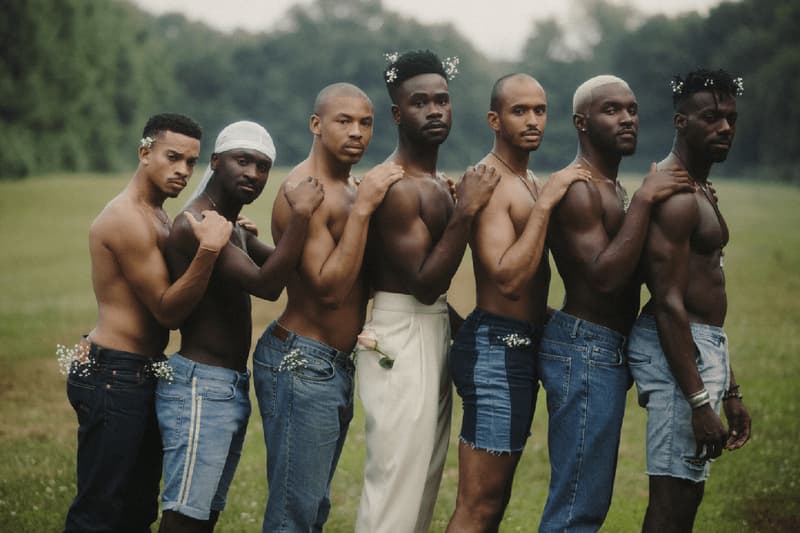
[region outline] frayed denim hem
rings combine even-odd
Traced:
[[[515,453],[521,453],[524,449],[515,450],[501,449],[492,449],[478,446],[474,443],[467,440],[461,436],[459,436],[459,441],[464,444],[475,450],[483,451],[491,455],[498,456],[511,455]]]

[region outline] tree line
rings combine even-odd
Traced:
[[[800,133],[800,109],[790,103],[800,95],[800,3],[790,0],[746,0],[718,5],[707,14],[643,17],[630,7],[601,0],[586,0],[565,24],[553,19],[535,22],[518,61],[498,61],[486,57],[451,25],[420,23],[384,8],[379,0],[321,0],[291,9],[279,29],[257,33],[223,33],[176,15],[153,16],[122,0],[7,0],[0,35],[0,179],[63,171],[114,171],[133,168],[138,137],[147,116],[160,111],[183,112],[197,119],[205,129],[203,149],[207,157],[217,132],[232,120],[251,119],[266,125],[277,142],[277,165],[292,165],[306,156],[310,143],[308,120],[317,91],[330,82],[347,81],[360,86],[372,98],[376,111],[375,133],[364,163],[380,162],[393,149],[395,140],[388,96],[383,82],[384,52],[430,47],[441,56],[459,56],[459,74],[450,84],[454,113],[453,131],[441,151],[440,167],[458,169],[480,158],[493,142],[485,120],[492,84],[499,76],[516,71],[528,72],[540,80],[548,95],[548,123],[542,148],[533,157],[534,168],[558,169],[573,159],[577,140],[571,122],[571,99],[576,86],[593,75],[610,72],[627,80],[640,101],[640,132],[638,153],[624,164],[623,171],[645,172],[648,162],[662,158],[673,139],[670,77],[698,67],[723,68],[743,77],[745,92],[738,102],[740,116],[735,146],[721,174],[800,181],[800,172],[790,160]]]

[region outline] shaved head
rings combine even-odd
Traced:
[[[597,89],[604,86],[614,84],[620,84],[629,89],[628,83],[618,77],[611,75],[600,75],[589,79],[579,86],[576,90],[573,99],[573,114],[585,114],[593,100],[593,92]]]
[[[319,92],[315,100],[314,107],[314,114],[321,115],[324,111],[330,101],[336,98],[345,97],[351,97],[362,98],[369,103],[372,108],[372,103],[368,96],[359,88],[352,84],[340,82],[332,84],[325,87]]]
[[[507,82],[514,80],[530,80],[541,87],[538,81],[530,75],[523,73],[512,73],[499,78],[495,83],[491,92],[490,105],[490,110],[496,112],[500,110],[501,105],[501,101],[504,95],[503,91]]]

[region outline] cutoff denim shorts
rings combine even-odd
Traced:
[[[458,393],[463,399],[463,416],[460,440],[475,448],[495,453],[522,452],[529,435],[538,390],[537,363],[536,357],[541,332],[530,323],[490,313],[476,308],[466,319],[457,334],[449,356],[450,371]]]
[[[231,369],[197,363],[176,353],[167,359],[173,373],[172,382],[160,378],[156,391],[156,409],[164,451],[164,483],[162,497],[162,510],[170,510],[198,520],[208,520],[212,511],[222,511],[225,506],[227,492],[239,462],[251,409],[249,395],[249,372],[239,372]]]
[[[691,424],[692,410],[680,387],[674,378],[661,347],[655,321],[652,315],[643,314],[637,320],[631,332],[628,348],[629,365],[637,386],[639,404],[648,410],[647,429],[647,474],[651,476],[668,476],[699,482],[707,480],[710,469],[710,462],[696,459],[696,442]],[[722,328],[691,322],[690,326],[696,349],[696,364],[706,389],[710,395],[713,409],[719,414],[724,392],[728,387],[729,379],[728,340]]]

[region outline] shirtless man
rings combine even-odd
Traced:
[[[530,153],[539,148],[547,121],[546,95],[540,84],[529,75],[517,73],[500,78],[493,87],[487,121],[495,136],[493,148],[479,163],[497,168],[502,176],[490,200],[475,218],[470,240],[477,295],[476,307],[458,331],[449,358],[451,372],[459,394],[463,398],[464,413],[459,445],[459,481],[456,508],[448,528],[450,532],[497,531],[510,496],[514,472],[529,434],[538,388],[536,357],[540,335],[546,316],[550,270],[544,245],[550,213],[574,180],[589,178],[589,173],[577,164],[551,177],[542,187],[528,167]]]
[[[371,222],[369,255],[371,281],[375,292],[371,319],[365,330],[372,332],[380,346],[395,359],[391,369],[381,365],[378,357],[368,351],[358,353],[359,391],[366,417],[366,458],[364,482],[355,529],[361,533],[381,533],[428,532],[448,446],[451,411],[451,386],[446,360],[450,339],[446,291],[462,259],[473,220],[489,198],[500,176],[483,165],[468,170],[457,187],[457,205],[452,201],[447,182],[436,174],[438,150],[450,132],[451,109],[446,70],[437,56],[429,51],[412,51],[395,58],[384,73],[392,103],[392,115],[398,127],[398,145],[387,161],[403,166],[406,177],[390,189]]]
[[[579,143],[577,156],[572,165],[580,164],[591,172],[591,180],[572,185],[554,210],[548,238],[566,293],[562,309],[554,313],[546,326],[540,346],[539,375],[546,392],[549,417],[548,442],[551,470],[549,492],[539,531],[595,531],[602,525],[610,505],[626,394],[630,379],[624,356],[624,342],[639,309],[640,280],[636,273],[653,205],[675,193],[693,189],[686,172],[657,172],[654,165],[628,206],[625,192],[617,178],[621,158],[635,151],[638,128],[637,100],[627,83],[617,77],[604,75],[592,78],[577,88],[573,100],[573,120]]]
[[[171,283],[162,252],[170,230],[170,221],[162,206],[165,198],[177,196],[186,185],[199,155],[201,129],[192,119],[181,115],[163,114],[149,118],[140,141],[138,169],[124,190],[107,204],[90,227],[89,239],[93,285],[98,305],[98,322],[82,346],[84,350],[72,364],[67,386],[68,397],[78,416],[77,493],[67,514],[65,531],[146,531],[157,518],[159,481],[161,472],[161,444],[154,407],[155,363],[162,360],[170,329],[177,327],[201,299],[220,251],[230,236],[232,225],[217,213],[206,211],[186,220],[199,244],[184,275]]]
[[[724,71],[697,70],[673,80],[674,126],[676,131],[672,151],[658,166],[684,168],[697,185],[693,193],[676,195],[663,202],[654,210],[643,257],[646,282],[652,295],[632,329],[628,349],[629,364],[637,385],[640,405],[647,408],[647,473],[649,477],[649,503],[642,531],[675,532],[691,531],[710,468],[710,460],[720,456],[723,449],[734,450],[744,445],[750,437],[751,422],[729,362],[727,337],[723,330],[727,307],[722,250],[729,240],[728,228],[707,182],[712,164],[726,160],[736,129],[736,97],[741,94],[741,80]],[[730,428],[725,428],[719,416],[721,404]]]
[[[308,158],[295,167],[285,179],[273,207],[272,232],[276,243],[288,236],[292,211],[285,192],[311,176],[316,177],[325,189],[325,198],[309,220],[308,234],[299,264],[287,283],[288,303],[280,318],[267,327],[254,352],[254,379],[266,442],[269,494],[263,525],[264,533],[321,531],[330,511],[330,485],[353,413],[353,366],[351,354],[364,321],[368,294],[360,275],[370,217],[391,184],[403,177],[402,167],[391,163],[380,165],[367,172],[358,188],[350,177],[351,166],[361,159],[371,139],[373,128],[373,106],[366,94],[352,84],[338,83],[324,88],[317,97],[310,120],[310,129],[314,137]]]
[[[164,449],[164,483],[160,532],[212,531],[226,500],[226,494],[239,461],[250,413],[248,358],[252,331],[250,294],[273,301],[277,299],[299,259],[306,236],[309,218],[323,198],[322,188],[315,179],[309,177],[290,190],[283,191],[291,208],[288,230],[274,248],[259,241],[255,235],[238,227],[220,254],[206,293],[194,311],[182,325],[180,352],[170,356],[171,380],[160,380],[156,390],[156,408]],[[257,123],[243,121],[230,124],[220,132],[210,161],[207,184],[201,184],[200,192],[184,209],[192,215],[207,210],[216,211],[235,224],[242,207],[254,201],[262,192],[275,159],[275,148],[269,133]],[[179,220],[173,227],[165,254],[173,277],[180,276],[188,266],[198,244],[188,223]]]

